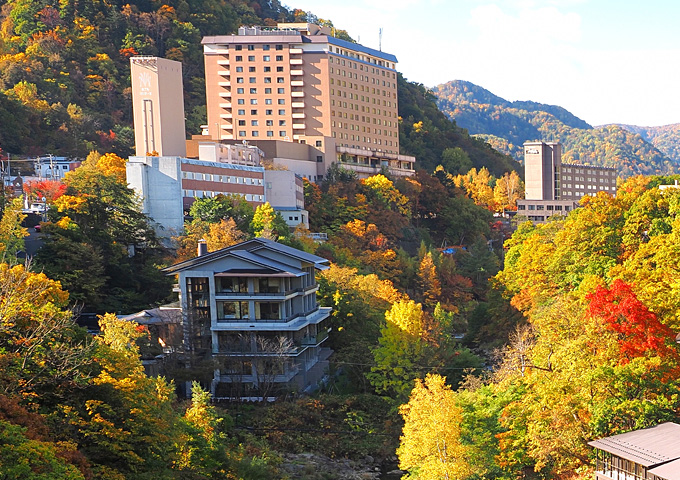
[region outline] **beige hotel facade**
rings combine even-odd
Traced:
[[[413,173],[415,158],[399,154],[396,56],[332,37],[328,28],[306,23],[280,24],[276,27],[240,27],[238,35],[212,36],[203,38],[206,78],[208,136],[215,141],[251,141],[274,140],[302,143],[314,147],[319,169],[323,174],[332,162],[354,164],[359,174],[364,165],[368,174],[377,173],[376,169],[385,166],[398,175],[409,175]]]

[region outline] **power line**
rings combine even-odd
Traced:
[[[422,366],[414,365],[410,366],[396,365],[394,367],[410,368],[415,369],[424,369],[433,370],[437,369],[442,370],[466,370],[470,369],[479,370],[483,370],[488,367],[470,366],[455,367],[437,366]],[[361,363],[355,362],[333,361],[333,364],[341,365],[364,366],[374,367],[378,367],[380,365],[373,363]]]

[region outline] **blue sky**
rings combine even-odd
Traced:
[[[291,7],[313,12],[318,17],[332,20],[337,28],[346,29],[353,38],[372,48],[378,48],[378,30],[383,27],[382,49],[397,56],[399,69],[407,79],[431,86],[457,79],[473,82],[508,100],[529,100],[562,106],[591,124],[620,123],[653,126],[680,122],[680,3],[676,0],[486,0],[289,0],[283,2]]]

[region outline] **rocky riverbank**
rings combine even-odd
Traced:
[[[366,480],[399,479],[404,472],[394,471],[384,474],[384,470],[373,457],[367,456],[360,460],[334,459],[321,455],[309,453],[284,454],[280,469],[292,479],[307,480]]]

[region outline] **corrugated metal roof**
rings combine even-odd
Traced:
[[[589,442],[589,446],[608,452],[646,467],[650,467],[668,462],[673,460],[680,459],[680,425],[671,422],[667,422],[657,426],[625,433]]]
[[[648,473],[650,473],[667,480],[680,480],[680,460],[676,460],[665,464],[648,470]]]

